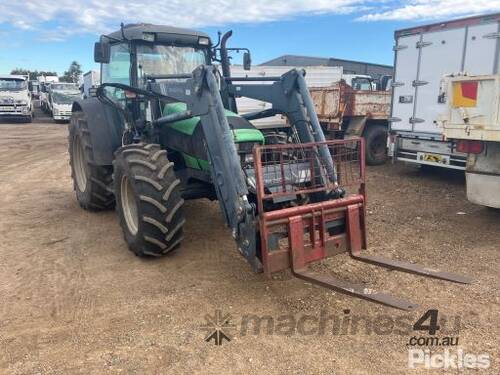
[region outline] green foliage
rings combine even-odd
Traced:
[[[32,80],[36,80],[38,76],[42,75],[51,76],[57,76],[57,72],[43,71],[33,70],[33,71],[26,69],[20,68],[16,68],[12,70],[10,74],[19,75],[29,75],[29,79]]]
[[[78,83],[79,79],[82,74],[81,66],[78,62],[74,61],[70,64],[69,70],[65,71],[62,77],[60,77],[60,81],[63,82]]]

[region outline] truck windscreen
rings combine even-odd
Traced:
[[[26,81],[21,79],[17,79],[1,78],[0,81],[0,91],[18,91],[25,90],[27,87],[27,83]]]
[[[52,101],[58,104],[69,104],[73,103],[80,95],[80,92],[62,93],[64,92],[53,92],[52,95]]]
[[[51,83],[50,86],[52,90],[77,90],[78,88],[76,84],[60,83]]]

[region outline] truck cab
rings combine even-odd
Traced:
[[[373,91],[377,90],[377,86],[375,82],[372,77],[368,75],[350,74],[343,74],[342,79],[350,86],[355,90]]]
[[[4,119],[7,118],[16,118],[21,119],[27,122],[32,122],[33,109],[31,94],[28,88],[28,77],[21,75],[0,75],[0,118]]]
[[[50,86],[48,96],[48,101],[51,114],[55,122],[64,121],[69,121],[71,117],[71,111],[72,105],[75,100],[81,96],[80,92],[77,85],[72,83],[52,83]]]

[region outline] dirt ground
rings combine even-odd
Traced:
[[[136,257],[126,248],[115,212],[92,213],[79,209],[72,186],[67,154],[67,126],[39,118],[32,124],[0,124],[0,374],[91,374],[114,373],[141,374],[169,373],[300,374],[384,374],[429,373],[424,367],[408,370],[408,341],[413,335],[426,336],[425,332],[407,331],[400,335],[394,331],[341,330],[310,333],[321,313],[339,318],[361,317],[378,325],[381,319],[404,320],[409,327],[429,309],[438,309],[440,318],[460,319],[460,330],[447,336],[459,336],[459,346],[464,353],[489,354],[491,366],[477,373],[499,374],[499,288],[500,212],[473,205],[466,200],[463,174],[440,171],[421,171],[414,167],[389,164],[368,168],[368,235],[370,252],[398,259],[404,259],[471,276],[477,281],[471,285],[460,285],[356,263],[344,255],[327,260],[316,268],[416,302],[420,307],[411,312],[404,312],[354,298],[303,282],[285,273],[271,280],[254,273],[237,252],[229,231],[224,227],[217,203],[202,200],[186,203],[187,223],[182,247],[166,258],[149,260]],[[270,316],[275,323],[309,316],[308,331],[280,329],[242,332],[243,320],[252,314],[261,317]],[[217,309],[229,315],[235,327],[222,328],[233,339],[218,346],[204,340],[208,332],[200,328],[207,323],[206,315],[214,315]],[[430,348],[432,353],[443,353],[443,347]]]

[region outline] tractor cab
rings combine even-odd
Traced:
[[[158,77],[175,74],[188,74],[200,65],[211,63],[211,40],[207,34],[200,32],[166,26],[162,26],[147,24],[132,24],[130,25],[122,26],[120,30],[101,37],[99,42],[95,43],[94,54],[94,60],[101,64],[101,83],[120,83],[143,89],[148,77]]]
[[[101,84],[116,83],[147,90],[149,83],[178,76],[180,80],[201,65],[211,65],[215,57],[215,50],[208,35],[200,32],[170,27],[145,24],[125,25],[119,31],[103,36],[95,46],[95,60],[101,63]],[[209,172],[208,156],[203,143],[205,138],[199,117],[195,117],[170,123],[161,128],[159,136],[160,143],[168,146],[172,153],[177,152],[172,158],[179,162],[177,168],[184,167]],[[250,155],[254,144],[264,144],[263,134],[247,120],[241,117],[235,112],[226,109],[225,115],[233,134],[233,139],[238,149],[245,150]],[[154,118],[186,111],[186,103],[166,101],[159,101],[157,108],[152,108]],[[131,95],[127,90],[115,87],[106,87],[106,95],[121,105],[125,104]],[[142,108],[136,108],[135,111],[140,118]],[[242,155],[243,161],[246,155]]]

